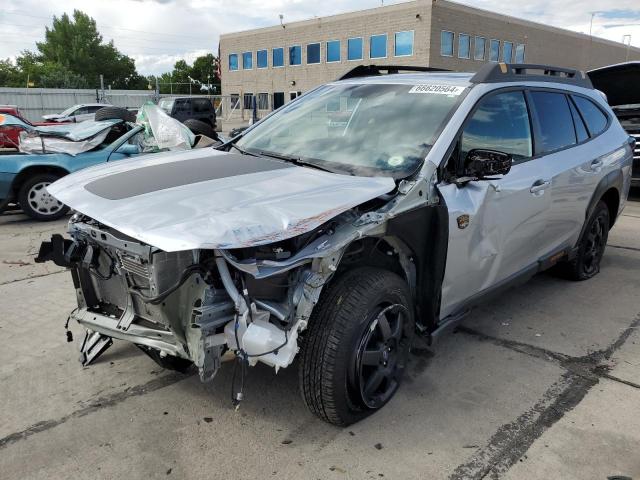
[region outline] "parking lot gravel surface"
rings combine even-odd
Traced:
[[[457,331],[430,347],[419,342],[414,349],[406,381],[394,399],[379,413],[344,430],[323,423],[306,411],[297,388],[297,363],[277,373],[262,364],[248,371],[244,401],[236,411],[230,399],[232,364],[224,364],[212,384],[201,384],[197,376],[164,371],[134,346],[118,341],[93,365],[84,369],[77,360],[81,329],[71,324],[75,342],[66,343],[64,324],[76,301],[69,273],[53,265],[32,262],[41,241],[65,229],[66,220],[39,224],[16,212],[0,216],[0,477],[5,480],[86,478],[337,479],[606,479],[617,474],[640,480],[640,202],[630,202],[610,235],[600,274],[588,282],[571,283],[544,273],[472,312]]]

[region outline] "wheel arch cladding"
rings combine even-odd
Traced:
[[[12,183],[12,190],[16,195],[23,183],[29,178],[35,175],[51,173],[60,175],[61,177],[70,174],[67,170],[61,167],[48,165],[33,165],[25,168],[18,173]]]
[[[592,196],[585,214],[585,219],[589,218],[594,210],[598,202],[602,200],[608,206],[610,217],[610,228],[613,226],[617,218],[621,196],[621,192],[623,192],[624,177],[620,170],[615,170],[602,178]]]
[[[446,263],[449,236],[448,225],[448,211],[442,197],[439,204],[420,207],[390,219],[387,225],[387,234],[399,238],[412,250],[416,273],[414,299],[416,324],[430,333],[437,327],[440,313],[441,293]]]

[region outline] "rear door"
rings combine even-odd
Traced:
[[[529,92],[531,106],[534,113],[534,123],[536,143],[536,149],[543,157],[550,174],[552,185],[550,192],[551,202],[545,239],[548,253],[555,253],[573,247],[576,243],[585,220],[585,213],[592,196],[606,169],[603,164],[602,156],[609,152],[590,140],[601,134],[609,123],[608,118],[593,101],[583,96],[560,91],[542,90],[533,90]]]
[[[490,149],[512,154],[514,161],[511,171],[506,175],[492,180],[472,181],[460,187],[453,183],[440,185],[439,189],[449,211],[449,246],[444,280],[441,315],[445,316],[452,313],[465,303],[520,275],[527,275],[536,266],[544,248],[539,240],[545,231],[550,203],[550,176],[544,162],[534,157],[532,126],[524,92],[518,88],[490,94],[480,100],[463,127],[454,155],[461,164],[471,149]]]

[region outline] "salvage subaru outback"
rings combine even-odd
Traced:
[[[470,308],[493,293],[551,267],[577,281],[597,275],[609,232],[624,206],[629,191],[633,144],[602,96],[581,72],[545,66],[492,64],[473,74],[437,72],[427,68],[362,66],[288,104],[220,147],[100,165],[65,177],[48,187],[51,195],[77,211],[69,223],[70,239],[57,235],[41,246],[38,261],[50,260],[70,268],[79,306],[69,316],[87,329],[80,355],[86,365],[118,339],[134,343],[167,369],[197,368],[203,382],[212,379],[225,359],[234,358],[243,368],[261,362],[277,369],[288,367],[298,355],[300,387],[306,406],[321,419],[337,425],[350,425],[383,407],[399,389],[415,334],[431,340],[459,322]],[[235,386],[234,400],[242,399],[241,387]]]

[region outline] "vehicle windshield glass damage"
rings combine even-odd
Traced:
[[[436,139],[442,126],[459,99],[463,88],[458,86],[440,86],[440,91],[434,90],[431,85],[384,84],[335,84],[322,87],[289,104],[266,119],[249,131],[237,144],[246,151],[258,154],[283,156],[301,160],[335,172],[369,176],[389,176],[400,179],[416,171]]]

